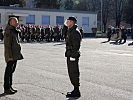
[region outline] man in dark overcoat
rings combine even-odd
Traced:
[[[4,78],[4,93],[9,94],[13,94],[17,92],[17,90],[13,89],[12,84],[13,73],[14,73],[17,63],[17,60],[22,60],[23,58],[22,54],[21,53],[21,47],[19,43],[18,35],[18,31],[16,29],[17,25],[18,27],[18,22],[17,18],[13,17],[11,17],[8,22],[8,24],[5,29],[4,36],[4,50],[5,60],[7,65],[6,66]]]

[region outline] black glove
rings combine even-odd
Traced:
[[[71,57],[71,51],[70,50],[66,50],[65,55],[65,57]]]
[[[71,57],[74,58],[79,58],[80,56],[80,52],[79,51],[75,51],[71,53]]]

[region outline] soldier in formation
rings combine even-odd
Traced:
[[[65,37],[64,27],[59,27],[58,25],[53,27],[52,27],[49,25],[46,27],[38,25],[39,26],[31,25],[20,25],[16,28],[20,31],[19,36],[21,41],[24,42],[42,42],[40,41],[53,42],[51,41],[56,42],[62,41],[66,38]]]

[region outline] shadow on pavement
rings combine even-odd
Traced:
[[[120,45],[124,43],[114,42],[110,42],[110,44],[116,45]]]
[[[3,97],[7,95],[8,94],[3,93],[1,95],[0,93],[0,97]]]
[[[1,95],[0,93],[0,98],[3,97],[5,97],[7,95],[13,95],[15,94],[10,94],[2,93]]]
[[[133,45],[133,41],[132,43],[129,43],[128,46],[132,46]]]
[[[102,43],[106,43],[110,41],[103,41],[105,42],[100,42]]]

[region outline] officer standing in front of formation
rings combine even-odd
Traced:
[[[66,36],[66,50],[65,55],[67,58],[67,65],[69,77],[71,82],[74,87],[74,90],[72,92],[68,92],[66,96],[67,97],[79,97],[81,96],[79,88],[80,84],[79,81],[79,77],[80,75],[78,61],[79,63],[80,52],[79,52],[81,40],[82,38],[81,34],[77,27],[76,22],[77,24],[77,21],[75,17],[70,17],[68,18],[66,23],[68,28]]]
[[[4,50],[5,60],[7,64],[5,71],[4,80],[4,93],[9,94],[13,94],[17,92],[17,90],[13,89],[12,86],[12,80],[13,74],[15,70],[17,62],[17,60],[19,60],[23,59],[23,57],[21,53],[21,47],[19,43],[18,34],[18,30],[17,32],[16,28],[18,25],[18,21],[16,17],[11,17],[8,21],[8,25],[6,27],[4,34]]]

